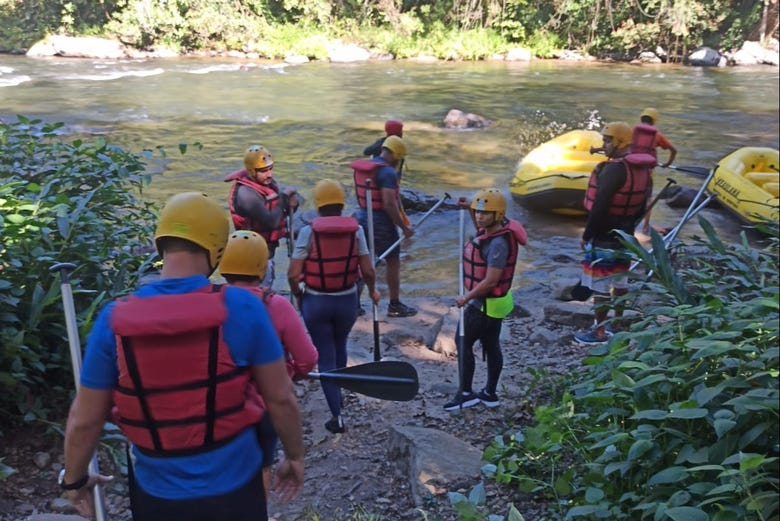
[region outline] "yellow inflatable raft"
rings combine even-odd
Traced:
[[[589,149],[601,147],[603,142],[601,133],[590,130],[574,130],[561,135],[538,146],[523,158],[510,184],[510,190],[514,198],[523,206],[534,211],[568,215],[585,215],[583,201],[589,176],[595,166],[607,158],[603,155],[591,154]]]
[[[745,147],[737,150],[720,160],[707,187],[708,191],[717,195],[720,202],[743,221],[752,224],[763,221],[778,222],[778,215],[780,188],[780,176],[778,156],[778,150],[769,148],[755,147]]]

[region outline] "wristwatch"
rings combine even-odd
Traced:
[[[58,483],[61,489],[66,490],[75,490],[83,488],[87,483],[89,479],[89,473],[76,481],[72,483],[67,483],[64,481],[65,475],[65,469],[63,468],[60,472],[58,478]]]

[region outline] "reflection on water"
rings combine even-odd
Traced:
[[[315,181],[328,176],[352,186],[348,163],[381,134],[385,118],[403,119],[410,152],[404,184],[439,198],[445,191],[456,197],[490,185],[507,188],[519,159],[536,145],[567,129],[589,127],[610,119],[636,122],[642,107],[655,106],[660,112],[659,128],[678,146],[677,164],[711,166],[734,149],[747,145],[778,147],[778,69],[773,67],[706,69],[672,66],[640,66],[548,62],[514,63],[495,62],[422,64],[402,62],[375,62],[360,64],[313,63],[304,65],[182,58],[167,60],[113,62],[0,56],[0,120],[10,119],[18,113],[66,123],[71,132],[111,134],[112,139],[135,150],[163,145],[169,154],[152,162],[151,167],[161,173],[150,186],[149,197],[159,200],[184,189],[197,189],[223,198],[228,192],[222,176],[241,166],[244,149],[255,142],[272,150],[280,183],[296,185],[308,199]],[[403,273],[405,291],[420,294],[454,294],[457,290],[457,217],[451,211],[434,214],[421,228],[405,250]],[[535,270],[564,247],[550,237],[571,238],[572,248],[583,226],[580,221],[529,214],[511,201],[508,213],[526,224],[532,241],[557,246],[531,248],[522,259],[528,269]],[[492,119],[492,127],[474,132],[442,129],[441,121],[451,107]],[[654,211],[654,221],[663,226],[673,225],[683,213],[660,203]],[[737,224],[729,217],[706,211],[731,238],[736,234]],[[657,176],[673,175],[681,184],[698,187],[702,180],[674,172],[658,171]],[[190,147],[183,157],[176,150],[180,143],[201,143],[203,148]]]

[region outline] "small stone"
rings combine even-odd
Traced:
[[[71,501],[66,498],[62,497],[57,498],[53,499],[49,502],[49,509],[57,513],[70,514],[75,514],[76,510]]]
[[[33,457],[33,462],[39,469],[43,469],[49,466],[52,460],[51,456],[48,452],[44,452],[36,452]]]

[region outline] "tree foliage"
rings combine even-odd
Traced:
[[[744,237],[739,245],[723,245],[709,222],[701,221],[707,237],[692,254],[681,257],[682,268],[675,269],[660,236],[654,233],[652,253],[646,251],[633,237],[623,236],[630,249],[656,274],[642,289],[643,299],[654,304],[635,307],[639,319],[628,332],[616,334],[607,345],[591,348],[585,370],[574,375],[560,402],[536,408],[537,425],[497,437],[485,453],[486,472],[497,481],[517,487],[522,492],[546,496],[566,520],[702,520],[723,521],[776,519],[780,512],[778,468],[779,352],[778,239],[773,237],[767,250],[753,250]]]
[[[474,31],[478,34],[492,33],[504,46],[523,45],[542,51],[555,46],[620,56],[629,56],[660,47],[673,55],[684,54],[685,50],[704,44],[725,49],[734,49],[752,33],[777,36],[777,2],[769,0],[551,0],[541,3],[528,0],[178,0],[174,2],[155,2],[148,0],[102,0],[98,2],[83,0],[0,0],[0,48],[24,47],[50,33],[100,33],[141,48],[163,45],[183,51],[207,50],[238,50],[275,58],[284,53],[268,41],[280,38],[278,31],[286,32],[289,44],[290,34],[284,27],[293,26],[304,32],[316,31],[328,37],[339,37],[360,43],[394,40],[396,44],[411,49],[430,34],[465,33]],[[376,38],[377,31],[402,37],[405,43],[389,37]],[[436,52],[446,56],[448,50]]]
[[[132,154],[102,139],[91,142],[79,139],[68,142],[60,136],[62,124],[47,124],[20,116],[17,121],[0,125],[0,235],[3,239],[0,245],[0,415],[0,426],[24,419],[29,421],[46,416],[48,406],[44,401],[51,389],[73,389],[66,329],[58,276],[48,271],[56,262],[72,262],[78,266],[71,279],[82,341],[90,327],[93,314],[106,300],[124,294],[135,282],[151,258],[144,260],[153,228],[154,213],[150,205],[139,198],[140,190],[149,181],[145,161],[147,154]]]

